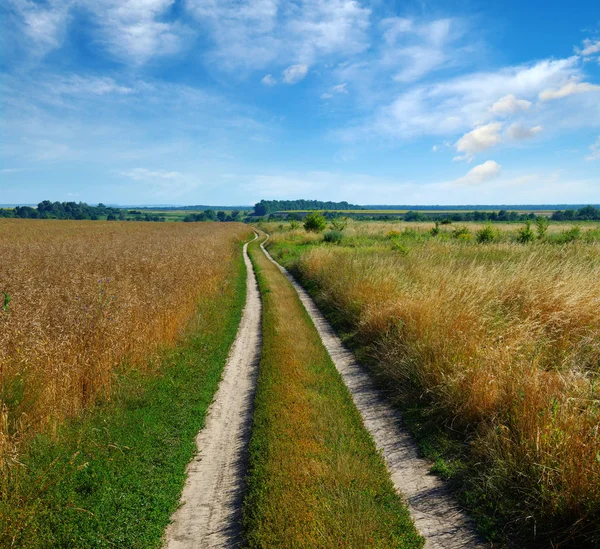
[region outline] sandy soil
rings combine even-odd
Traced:
[[[168,549],[235,548],[241,544],[241,513],[252,412],[260,352],[261,334],[261,301],[256,279],[247,251],[247,243],[244,247],[244,259],[247,270],[247,297],[238,333],[230,354],[217,392],[208,412],[205,428],[200,431],[196,439],[198,452],[188,467],[188,478],[182,494],[181,505],[172,517],[172,522],[167,529],[164,547]]]
[[[365,426],[374,438],[377,447],[382,453],[396,489],[405,499],[417,528],[426,540],[425,547],[431,549],[483,548],[488,546],[477,537],[470,521],[452,498],[442,480],[430,472],[431,463],[419,456],[418,449],[402,425],[400,413],[389,404],[376,388],[370,376],[356,361],[352,353],[345,348],[309,295],[283,267],[279,265],[261,245],[266,255],[286,275],[297,291],[304,306],[311,317],[327,350],[350,391],[356,406],[362,416]]]

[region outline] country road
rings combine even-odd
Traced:
[[[247,297],[241,323],[213,403],[209,410],[205,427],[197,436],[198,454],[188,467],[188,477],[180,504],[166,533],[165,549],[235,548],[242,545],[241,525],[248,443],[251,429],[253,403],[261,349],[261,299],[254,271],[245,244],[243,251],[247,272]],[[452,498],[443,482],[430,472],[431,463],[420,457],[416,446],[402,425],[400,413],[381,396],[369,374],[357,363],[352,353],[345,348],[311,298],[286,269],[277,263],[263,246],[269,236],[259,245],[265,255],[291,283],[310,317],[325,347],[348,389],[367,429],[381,452],[396,491],[405,499],[416,528],[425,539],[425,549],[451,549],[488,547],[477,536],[469,519]]]

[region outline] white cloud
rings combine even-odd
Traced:
[[[513,124],[508,128],[507,133],[508,137],[516,141],[521,140],[530,139],[543,130],[542,126],[526,127],[520,124]]]
[[[109,77],[90,77],[78,75],[71,75],[73,76],[57,79],[49,82],[48,86],[56,93],[74,95],[82,94],[97,95],[114,94],[125,95],[135,92],[131,87],[124,86],[116,83],[114,79]]]
[[[171,180],[181,179],[184,175],[181,173],[176,171],[156,170],[149,170],[145,168],[135,168],[128,171],[119,172],[121,175],[137,181],[144,181],[156,179]]]
[[[593,41],[590,39],[585,39],[583,42],[583,49],[576,48],[575,51],[580,55],[586,57],[591,56],[595,54],[600,53],[600,40]]]
[[[154,170],[143,168],[135,168],[130,170],[118,172],[117,175],[128,178],[136,182],[143,183],[151,192],[157,196],[168,197],[176,197],[181,196],[198,187],[201,183],[197,178],[177,171],[158,170]]]
[[[184,26],[177,22],[169,22],[162,20],[167,14],[175,0],[80,0],[81,4],[85,6],[94,17],[99,33],[99,40],[113,56],[128,63],[141,64],[156,55],[168,55],[178,52],[182,45],[182,37],[185,32]]]
[[[488,160],[482,164],[478,165],[473,168],[464,176],[458,179],[454,183],[455,185],[464,186],[479,185],[492,180],[498,177],[502,170],[501,166],[494,161]]]
[[[165,20],[175,0],[49,0],[44,4],[34,2],[30,0],[9,0],[13,5],[20,18],[23,31],[33,42],[37,50],[44,54],[62,45],[69,20],[84,14],[92,19],[90,27],[96,43],[100,43],[112,56],[126,63],[138,65],[157,55],[167,55],[175,53],[181,49],[185,35],[190,32],[181,22]]]
[[[500,143],[501,139],[500,133],[503,127],[502,122],[494,122],[486,125],[480,126],[469,132],[457,141],[455,146],[458,152],[466,153],[468,157],[487,149]]]
[[[54,49],[60,47],[67,26],[70,3],[53,0],[46,3],[46,5],[41,5],[29,0],[9,0],[21,19],[22,27],[24,33],[33,43],[36,53],[43,55]]]
[[[368,134],[403,139],[426,135],[447,136],[468,131],[478,125],[484,125],[495,115],[490,110],[491,105],[508,95],[514,95],[518,101],[536,99],[541,91],[553,87],[560,88],[572,80],[582,78],[581,65],[577,56],[568,59],[546,60],[535,63],[502,68],[496,71],[470,73],[430,84],[407,87],[390,101],[389,97],[393,92],[382,93],[378,88],[364,93],[366,106],[371,107],[373,114],[359,125],[341,132],[343,138],[351,141]],[[566,116],[561,105],[547,106],[542,110],[524,111],[533,121],[533,125],[542,124],[549,127],[582,126],[600,124],[600,111],[589,102],[580,101],[569,105],[569,112]],[[359,77],[352,84],[360,90],[360,82],[369,82],[368,73],[359,73]],[[347,70],[344,75],[347,80],[352,77]],[[373,101],[382,106],[373,108]]]
[[[347,83],[343,83],[338,85],[332,86],[329,91],[322,94],[320,98],[325,100],[333,98],[335,95],[344,94],[348,94]]]
[[[591,152],[590,156],[586,156],[586,160],[590,161],[595,160],[600,160],[600,136],[599,136],[595,143],[590,146],[589,148]]]
[[[434,153],[438,151],[439,147],[437,145],[433,145],[435,146],[432,146],[432,152],[434,152]]]
[[[529,101],[521,99],[517,99],[514,94],[508,94],[497,101],[492,105],[491,110],[493,113],[501,115],[513,115],[521,111],[526,111],[530,108],[532,103]]]
[[[277,83],[276,79],[270,74],[266,74],[261,80],[262,85],[270,86],[275,86]]]
[[[292,65],[285,69],[282,73],[283,77],[283,81],[287,84],[294,84],[299,82],[304,79],[307,74],[308,70],[307,66],[303,64],[295,64],[297,65]]]
[[[591,92],[600,92],[600,85],[596,85],[584,82],[570,82],[559,88],[549,88],[540,92],[539,96],[542,101],[548,101],[563,98],[575,94]]]
[[[398,82],[413,82],[436,70],[452,65],[458,49],[455,44],[465,34],[465,26],[460,19],[447,18],[424,22],[405,18],[393,17],[382,20],[381,25],[383,32],[384,44],[379,62],[382,68],[394,72],[393,78]]]
[[[309,67],[323,58],[340,55],[349,56],[365,50],[369,45],[368,36],[371,10],[362,7],[358,0],[300,0],[294,4],[275,0],[187,0],[185,5],[194,18],[208,29],[213,45],[210,55],[220,70],[241,73],[265,67],[270,64],[287,65],[305,65]]]

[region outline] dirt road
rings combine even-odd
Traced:
[[[361,415],[365,426],[374,438],[376,445],[382,452],[396,490],[405,497],[416,527],[426,540],[425,549],[439,549],[480,548],[487,547],[477,537],[469,520],[450,495],[443,482],[430,472],[431,463],[420,457],[416,446],[402,425],[400,414],[380,394],[369,375],[356,361],[352,353],[345,348],[309,295],[295,280],[288,271],[276,262],[265,249],[264,242],[260,245],[268,257],[292,283],[312,320],[333,361],[350,391],[355,404]]]
[[[246,243],[243,251],[247,274],[247,293],[246,302],[237,336],[231,351],[217,392],[208,413],[205,427],[201,430],[196,439],[198,454],[188,466],[188,478],[182,494],[181,505],[172,518],[173,522],[167,528],[164,548],[172,549],[236,548],[241,543],[241,509],[254,395],[260,351],[261,333],[261,302],[255,275],[248,256]]]

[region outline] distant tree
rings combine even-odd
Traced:
[[[208,209],[204,211],[205,216],[208,221],[212,221],[216,220],[217,217],[215,211],[211,209]]]
[[[218,211],[216,215],[217,219],[222,222],[226,221],[227,217],[227,215],[225,211]]]

